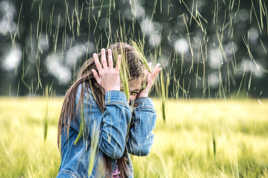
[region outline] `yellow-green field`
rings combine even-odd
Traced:
[[[167,103],[167,120],[165,124],[161,119],[160,106],[160,101],[155,99],[154,102],[159,116],[155,132],[155,140],[150,154],[146,157],[132,157],[135,171],[135,177],[142,178],[167,177],[171,178],[190,177],[194,178],[227,177],[255,178],[260,177],[268,177],[268,100],[169,100]],[[25,178],[32,177],[36,178],[49,177],[56,177],[60,161],[59,152],[56,145],[57,131],[57,122],[62,101],[62,98],[0,98],[0,177],[7,178]],[[48,118],[48,133],[46,141],[44,141],[44,119]]]

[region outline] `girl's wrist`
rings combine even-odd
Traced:
[[[142,93],[144,92],[140,93],[137,97],[137,98],[148,97],[148,93],[147,92],[145,93],[146,92]]]
[[[149,89],[147,86],[145,89],[141,91],[137,98],[140,97],[148,97],[149,93]]]
[[[136,98],[148,97],[148,94],[142,94],[144,95],[140,95]]]
[[[104,92],[113,91],[120,91],[120,87],[119,89],[117,88],[109,88],[104,90],[106,91]]]

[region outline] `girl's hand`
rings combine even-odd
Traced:
[[[149,73],[146,69],[146,73],[145,74],[147,78],[147,84],[146,88],[141,91],[138,95],[137,98],[140,97],[148,97],[150,90],[154,83],[156,78],[157,78],[158,75],[161,70],[160,64],[157,64],[151,73]]]
[[[115,69],[114,67],[113,69],[113,64],[112,53],[111,49],[108,49],[108,65],[107,63],[105,49],[102,49],[101,52],[101,64],[100,62],[97,54],[95,52],[93,55],[94,60],[97,70],[97,71],[93,69],[92,70],[93,75],[98,84],[102,86],[105,90],[105,92],[112,90],[120,90],[120,78],[119,71],[121,60],[121,55],[118,56],[118,58]]]

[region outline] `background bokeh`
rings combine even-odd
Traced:
[[[268,96],[268,79],[267,75],[268,63],[267,58],[268,36],[268,13],[266,0],[139,0],[19,0],[0,0],[0,95],[11,96],[37,96],[44,95],[45,88],[49,87],[54,95],[64,95],[66,90],[75,79],[79,66],[95,52],[112,43],[119,41],[129,42],[133,40],[141,43],[144,47],[144,52],[148,60],[154,64],[160,62],[164,68],[164,80],[169,81],[168,90],[169,97],[192,98],[196,97],[203,98],[214,97],[218,98],[233,97],[253,97],[260,98]],[[155,89],[151,95],[158,95]]]

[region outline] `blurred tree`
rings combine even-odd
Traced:
[[[130,42],[131,40],[143,42],[144,46],[144,52],[148,59],[154,63],[159,62],[163,65],[166,80],[170,80],[169,96],[176,97],[223,97],[243,95],[257,97],[268,97],[267,58],[267,49],[268,19],[267,2],[263,0],[223,0],[197,0],[153,0],[149,1],[141,0],[75,0],[71,1],[63,0],[1,0],[0,5],[0,54],[1,60],[0,95],[42,95],[45,87],[50,85],[57,94],[62,96],[75,78],[75,74],[83,61],[91,56],[93,52],[98,51],[103,47],[107,47],[111,43],[118,41]],[[155,89],[152,94],[156,95]]]

